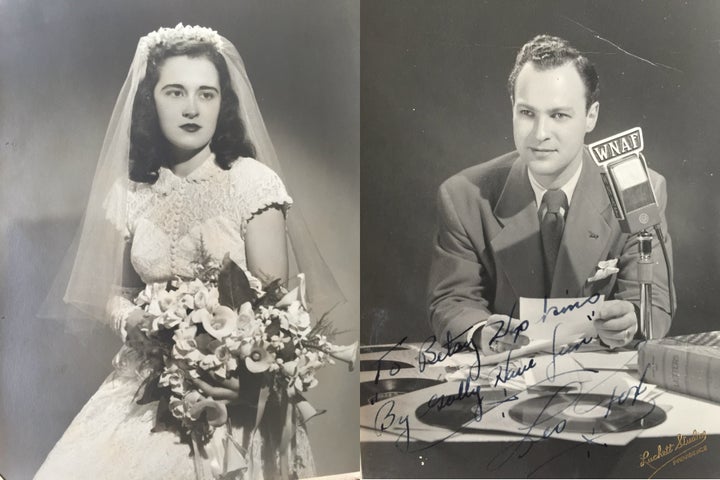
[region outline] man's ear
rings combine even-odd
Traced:
[[[595,101],[589,108],[586,115],[586,125],[585,132],[588,133],[592,131],[595,127],[598,118],[599,110],[599,102]]]

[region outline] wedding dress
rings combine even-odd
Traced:
[[[131,243],[131,262],[144,283],[163,282],[178,276],[185,278],[193,277],[193,264],[201,248],[219,263],[227,252],[238,265],[246,267],[244,236],[248,221],[256,214],[268,208],[288,209],[292,202],[280,178],[267,166],[251,158],[237,159],[229,170],[222,170],[211,155],[187,177],[178,177],[168,169],[162,167],[155,185],[131,182],[127,192],[110,192],[104,206],[109,218]],[[166,431],[153,432],[157,402],[139,406],[134,398],[142,380],[137,371],[138,363],[129,347],[124,347],[115,364],[116,368],[82,409],[57,443],[36,475],[36,480],[102,480],[198,479],[189,446],[181,442],[177,433]],[[302,425],[296,428],[294,468],[300,478],[314,476],[314,465],[306,430]],[[257,456],[248,460],[253,467],[246,473],[249,478],[264,478],[259,455],[261,436],[255,435],[250,450]],[[133,306],[127,299],[114,305],[113,316],[118,317]],[[233,429],[232,434],[239,444],[248,442],[248,430]],[[226,434],[223,426],[215,431],[216,439]],[[128,208],[119,208],[116,198],[122,198]]]

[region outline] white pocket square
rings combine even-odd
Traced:
[[[610,276],[619,272],[619,270],[616,266],[618,261],[617,257],[616,259],[612,259],[604,261],[600,261],[597,266],[597,270],[594,275],[588,278],[587,282],[595,282],[606,278]]]

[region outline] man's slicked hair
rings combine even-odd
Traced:
[[[515,101],[515,89],[517,78],[522,68],[526,63],[531,62],[538,70],[546,70],[562,66],[569,63],[575,66],[585,86],[586,92],[586,110],[599,99],[599,77],[593,64],[584,56],[564,39],[548,35],[539,35],[532,39],[521,48],[517,55],[515,63],[508,80],[508,89],[513,105]]]

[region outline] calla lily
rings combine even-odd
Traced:
[[[207,398],[196,403],[189,409],[189,416],[194,420],[198,420],[203,413],[206,415],[206,420],[210,426],[218,427],[226,423],[227,419],[227,410],[224,404],[216,401],[211,398]]]
[[[301,417],[301,425],[306,423],[314,417],[325,413],[325,410],[321,410],[319,411],[312,406],[307,400],[303,399],[296,403],[296,406]]]
[[[313,371],[307,371],[296,377],[294,384],[295,389],[299,391],[306,391],[317,386],[319,382],[315,377]]]
[[[298,363],[296,360],[292,360],[283,363],[282,368],[285,374],[289,377],[294,377],[297,372]]]
[[[276,308],[285,308],[290,306],[293,301],[299,301],[303,308],[307,311],[306,291],[305,280],[305,276],[302,272],[296,276],[299,280],[299,285],[289,292],[282,297],[276,304]]]
[[[162,314],[158,300],[154,299],[152,300],[151,300],[146,310],[149,314],[156,316],[158,316]]]
[[[349,368],[349,372],[354,370],[357,357],[358,343],[357,341],[352,344],[347,346],[341,346],[331,345],[327,352],[332,358],[342,361],[348,364]]]
[[[273,362],[273,356],[264,348],[262,346],[254,345],[249,354],[245,359],[246,366],[249,371],[253,373],[261,373],[267,371],[271,366]]]
[[[250,302],[244,302],[241,306],[238,312],[238,323],[241,329],[245,324],[251,323],[255,319],[255,315]]]
[[[189,317],[190,321],[195,324],[199,324],[205,321],[211,321],[212,315],[208,310],[204,308],[200,308],[192,312]]]
[[[238,323],[238,316],[233,310],[225,306],[218,306],[213,310],[211,319],[204,318],[202,324],[206,331],[214,337],[221,340],[229,335],[237,329]]]
[[[303,335],[307,334],[311,328],[310,315],[301,305],[300,301],[293,301],[287,310],[288,329],[295,333]]]

